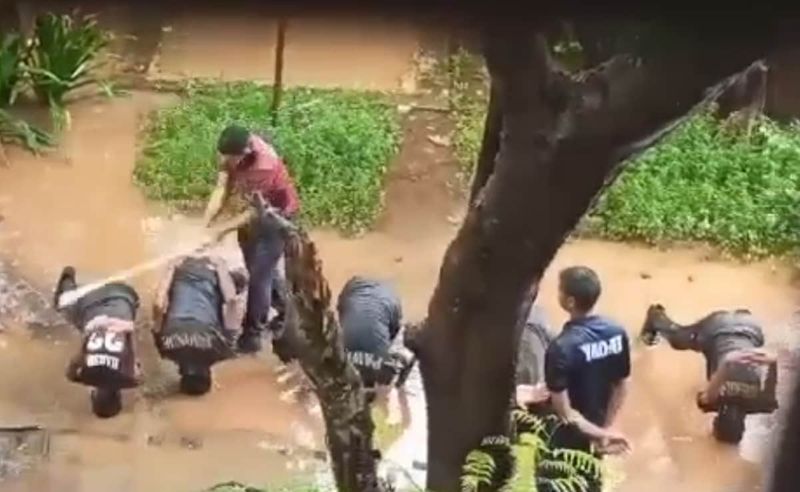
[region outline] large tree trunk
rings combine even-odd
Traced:
[[[529,26],[503,26],[487,36],[485,56],[502,111],[502,138],[494,170],[447,251],[424,329],[414,335],[413,343],[420,362],[429,411],[428,488],[437,492],[458,490],[461,466],[468,451],[477,447],[485,436],[508,434],[508,403],[512,395],[519,309],[533,283],[540,278],[563,241],[606,184],[614,177],[622,161],[648,148],[679,124],[696,105],[718,94],[721,88],[707,89],[744,69],[761,53],[751,45],[732,48],[724,43],[697,42],[688,54],[683,46],[643,60],[634,56],[619,56],[576,82],[552,70],[545,39]]]
[[[497,89],[493,86],[490,91],[489,99],[484,126],[484,131],[479,155],[469,197],[469,202],[473,203],[494,171],[495,163],[500,144],[500,134],[502,126],[502,112],[499,103],[499,97]]]
[[[377,477],[377,454],[373,447],[374,426],[359,375],[346,358],[340,328],[330,307],[331,292],[322,272],[322,267],[314,244],[302,230],[290,237],[286,258],[286,267],[289,295],[287,301],[286,330],[303,370],[312,383],[322,409],[326,430],[326,438],[337,488],[342,492],[359,491],[370,492],[384,490]]]

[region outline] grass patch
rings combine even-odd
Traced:
[[[661,144],[649,150],[629,166],[601,199],[592,215],[599,219],[593,227],[602,236],[617,239],[633,239],[651,242],[684,240],[708,242],[731,252],[750,258],[797,253],[800,241],[800,125],[783,126],[763,117],[757,122],[750,136],[727,132],[710,113],[703,113],[693,118]]]
[[[189,87],[186,96],[178,105],[156,111],[149,120],[145,130],[144,147],[135,171],[135,178],[149,197],[183,205],[197,205],[208,197],[216,177],[215,144],[220,131],[228,124],[238,122],[256,130],[269,130],[295,181],[302,199],[302,218],[307,224],[332,226],[346,232],[360,231],[370,226],[381,210],[383,181],[389,162],[399,149],[400,131],[396,111],[379,94],[298,88],[285,90],[277,126],[271,129],[268,113],[272,91],[252,83],[202,84]]]
[[[453,149],[466,177],[471,178],[475,169],[482,141],[489,94],[488,78],[480,58],[463,50],[459,50],[451,59],[449,67],[452,79],[450,98],[454,128],[453,139]]]
[[[619,240],[637,240],[652,243],[675,241],[696,241],[709,243],[738,256],[752,259],[770,255],[800,256],[800,124],[781,125],[762,117],[756,124],[750,136],[725,130],[708,111],[693,118],[667,139],[629,164],[615,183],[606,191],[586,222],[588,235]],[[471,176],[479,152],[487,103],[486,76],[479,57],[462,51],[449,64],[453,85],[451,100],[455,130],[453,137],[455,154]]]

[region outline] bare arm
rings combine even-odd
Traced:
[[[173,260],[167,267],[167,269],[158,286],[156,291],[156,295],[153,306],[153,316],[154,318],[153,331],[157,332],[160,331],[162,322],[168,306],[169,297],[169,293],[174,275],[175,270],[178,264],[179,260]]]
[[[215,266],[218,279],[223,298],[223,319],[226,329],[231,332],[239,332],[244,315],[244,307],[242,302],[243,295],[237,295],[235,286],[226,262],[220,257],[214,256],[210,259]]]
[[[579,412],[573,408],[572,409],[567,391],[555,392],[551,394],[551,400],[553,408],[558,416],[565,421],[576,426],[580,431],[595,440],[601,440],[607,437],[607,433],[605,429],[590,422]]]
[[[228,172],[222,171],[218,173],[217,183],[209,199],[204,216],[204,221],[207,227],[217,218],[227,201],[230,195],[230,181]]]

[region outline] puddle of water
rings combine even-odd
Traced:
[[[329,17],[292,17],[288,23],[284,56],[284,84],[291,85],[413,92],[416,88],[413,71],[413,58],[418,48],[418,29],[394,20]],[[178,15],[171,24],[163,27],[162,45],[158,57],[156,75],[218,78],[224,80],[257,80],[273,82],[277,19],[264,13],[252,12],[245,14],[191,12]]]

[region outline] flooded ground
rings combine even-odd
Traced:
[[[304,465],[323,442],[318,417],[305,406],[283,397],[287,386],[278,380],[276,362],[269,356],[233,360],[216,367],[214,392],[198,400],[177,396],[175,369],[157,359],[148,333],[139,333],[147,384],[126,395],[124,414],[107,422],[90,415],[87,390],[67,382],[63,375],[67,360],[74,352],[78,338],[67,326],[29,329],[29,319],[9,319],[9,312],[0,309],[0,425],[41,424],[53,430],[48,461],[0,484],[0,491],[82,492],[119,491],[193,491],[226,479],[259,484],[284,480],[297,473],[297,456]],[[10,168],[0,168],[0,259],[46,294],[63,265],[74,264],[83,278],[92,279],[163,253],[198,234],[197,219],[169,217],[161,207],[148,203],[130,181],[136,150],[136,129],[144,112],[170,99],[138,93],[127,99],[83,101],[72,107],[73,126],[58,154],[38,159],[13,149]],[[709,437],[710,417],[699,413],[692,402],[703,381],[702,357],[661,348],[634,348],[633,389],[622,415],[622,427],[633,438],[634,454],[611,465],[624,479],[622,492],[692,490],[711,492],[755,489],[774,431],[775,417],[752,418],[741,449],[719,446]],[[582,240],[564,245],[544,280],[540,299],[555,324],[565,320],[556,303],[556,272],[563,266],[582,262],[598,270],[605,284],[599,308],[637,333],[648,304],[660,301],[678,321],[689,322],[717,308],[747,307],[763,320],[769,341],[777,347],[796,342],[788,323],[799,299],[787,270],[768,264],[743,265],[709,260],[704,249],[655,250],[613,243]],[[314,231],[334,291],[353,274],[366,274],[393,281],[401,294],[408,319],[424,316],[446,246],[453,237],[464,204],[452,185],[456,168],[447,149],[427,139],[448,130],[440,118],[429,113],[411,113],[404,147],[390,173],[386,212],[375,231],[355,239],[344,239],[332,231]],[[335,37],[309,18],[305,27],[289,27],[286,77],[297,84],[313,79],[319,85],[340,85],[345,76],[352,87],[401,88],[416,42],[407,27],[378,24],[359,34],[353,24],[341,23]],[[158,70],[173,74],[216,75],[224,59],[224,77],[271,77],[271,24],[241,26],[234,21],[180,17],[167,12],[168,23],[150,23],[144,32],[161,42]],[[424,455],[424,423],[421,398],[412,400],[412,427],[388,453],[392,460]],[[365,57],[358,70],[347,70],[324,47],[331,44]],[[135,279],[147,307],[157,276],[156,272]],[[390,50],[371,41],[388,31],[399,32],[397,46]],[[130,9],[115,12],[118,20]],[[205,43],[203,33],[214,31]]]
[[[11,326],[0,335],[0,410],[4,422],[42,424],[54,429],[49,461],[38,469],[6,482],[0,489],[90,492],[105,490],[193,490],[229,478],[258,484],[286,476],[286,457],[274,450],[282,445],[320,447],[321,430],[315,416],[297,403],[283,401],[274,363],[269,357],[240,359],[218,366],[214,392],[195,401],[176,395],[174,369],[156,359],[147,334],[141,336],[148,382],[143,390],[127,395],[124,414],[108,422],[90,416],[86,391],[64,380],[63,369],[78,340],[67,328],[56,328],[46,336]],[[166,245],[193,228],[191,219],[156,219],[159,209],[145,202],[130,180],[138,113],[162,102],[139,93],[128,100],[86,102],[74,109],[74,123],[61,156],[37,160],[15,151],[11,168],[0,169],[1,242],[5,259],[15,260],[18,271],[46,286],[66,262],[100,275],[163,252]],[[688,322],[716,308],[747,306],[763,320],[771,341],[788,341],[788,320],[796,307],[797,291],[789,287],[789,272],[766,265],[742,265],[705,260],[703,250],[656,251],[628,245],[582,240],[565,245],[545,279],[540,298],[556,324],[564,320],[556,305],[555,272],[566,264],[591,264],[603,278],[605,291],[599,307],[637,332],[648,304],[660,301],[680,320]],[[635,350],[631,400],[622,413],[622,427],[632,436],[636,452],[617,467],[625,475],[624,491],[672,491],[679,484],[688,490],[721,491],[736,485],[756,485],[772,418],[752,420],[741,452],[717,445],[709,436],[709,418],[695,410],[693,396],[702,383],[702,357],[659,348]],[[416,112],[407,133],[405,146],[391,174],[386,213],[376,231],[356,239],[344,239],[329,231],[315,231],[333,289],[338,289],[351,274],[368,274],[393,281],[402,295],[409,319],[423,317],[445,248],[454,233],[461,202],[449,184],[455,172],[448,153],[426,137],[445,131],[439,118]],[[415,418],[415,438],[406,438],[403,448],[424,454],[424,423]],[[137,280],[148,298],[152,276]]]

